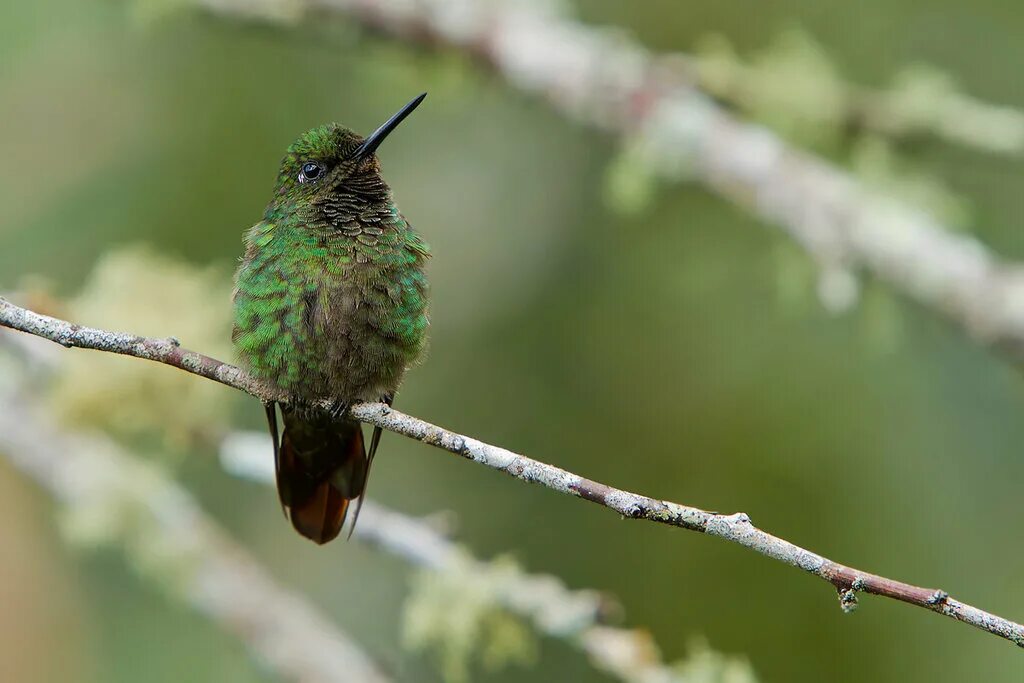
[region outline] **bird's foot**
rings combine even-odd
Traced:
[[[334,399],[328,411],[331,417],[336,420],[339,420],[344,417],[352,403],[341,399]]]
[[[296,396],[291,396],[287,403],[290,412],[304,420],[312,420],[323,419],[325,411],[321,406],[316,403]]]

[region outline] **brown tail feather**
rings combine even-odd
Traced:
[[[326,417],[302,415],[282,407],[284,427],[277,463],[277,477],[279,496],[286,507],[293,526],[300,534],[319,544],[323,544],[335,538],[343,526],[350,501],[359,497],[364,489],[368,463],[360,423],[351,419],[332,420]]]

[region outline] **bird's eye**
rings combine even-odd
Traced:
[[[317,180],[323,175],[324,169],[322,164],[315,162],[307,162],[302,165],[298,179],[300,183],[305,183]]]

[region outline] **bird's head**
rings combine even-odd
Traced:
[[[382,177],[376,150],[384,140],[427,96],[423,93],[408,103],[366,138],[336,123],[324,125],[308,131],[290,145],[280,167],[273,198],[267,208],[267,218],[273,218],[275,213],[301,208],[312,208],[343,203],[355,205],[364,202],[373,203],[387,198],[389,190]]]

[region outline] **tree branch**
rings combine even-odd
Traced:
[[[644,519],[719,537],[776,560],[804,570],[832,584],[840,593],[840,602],[846,611],[854,608],[857,592],[876,594],[922,607],[998,636],[1024,647],[1024,626],[954,599],[942,590],[923,588],[845,566],[756,528],[745,513],[722,515],[621,490],[527,457],[442,428],[378,403],[354,404],[349,413],[360,420],[447,451],[505,473],[517,479],[596,503],[632,519]],[[270,391],[240,368],[181,347],[176,339],[157,339],[85,327],[29,311],[0,298],[0,325],[38,336],[71,348],[85,348],[132,356],[171,365],[240,390],[266,401],[284,399],[279,393]],[[322,407],[329,408],[331,403],[325,400]]]

